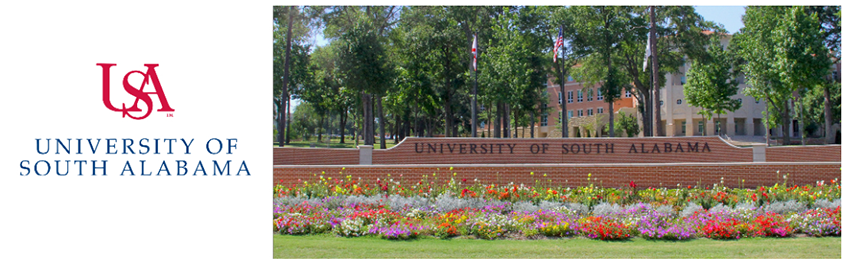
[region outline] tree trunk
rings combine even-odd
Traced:
[[[657,39],[655,6],[650,6],[651,27],[650,31],[652,63],[652,73],[654,101],[653,103],[654,107],[655,125],[656,127],[654,132],[656,136],[659,136],[662,131],[662,127],[660,111],[660,89],[658,79],[658,62]]]
[[[361,94],[361,99],[363,110],[363,118],[361,124],[363,140],[364,140],[364,145],[369,145],[369,140],[367,136],[368,134],[368,110],[370,105],[369,102],[369,98],[367,93],[363,92]]]
[[[504,107],[503,116],[504,121],[503,124],[504,128],[503,129],[503,134],[505,138],[511,138],[510,132],[511,124],[511,113],[510,108],[508,103],[503,103],[503,109]]]
[[[288,96],[285,98],[289,98],[288,95],[289,72],[290,58],[291,44],[292,36],[293,12],[296,6],[290,6],[288,14],[288,21],[287,30],[285,51],[284,56],[284,70],[282,92],[282,96]],[[279,126],[278,130],[280,133],[278,138],[279,146],[284,146],[284,143],[288,143],[284,138],[282,134],[285,130],[286,125],[287,115],[283,114],[279,121]],[[285,100],[281,96],[281,101]]]
[[[318,137],[317,142],[320,143],[322,142],[323,130],[324,132],[323,128],[325,123],[325,116],[324,112],[319,112],[320,120],[320,121],[317,131],[318,129]]]
[[[832,112],[831,108],[832,104],[830,97],[829,89],[832,87],[828,85],[824,87],[824,119],[825,123],[824,124],[824,144],[830,144],[834,143],[834,136],[832,128]]]
[[[652,104],[652,96],[651,89],[648,89],[644,95],[642,95],[644,103],[643,104],[644,108],[643,112],[644,136],[649,137],[654,136],[653,126],[652,121],[654,118],[652,115],[652,111],[654,107]]]
[[[514,131],[513,136],[514,138],[518,138],[518,123],[518,111],[513,111],[514,122],[513,125]]]
[[[783,145],[790,145],[790,134],[786,131],[792,128],[791,127],[790,109],[788,106],[790,103],[790,101],[787,101],[783,103],[783,132]]]
[[[496,116],[494,126],[495,124],[494,131],[494,137],[497,138],[501,138],[502,136],[503,129],[502,128],[502,122],[503,118],[502,113],[503,111],[501,107],[501,103],[498,102],[494,105],[496,105],[495,110],[496,108]]]
[[[765,129],[766,146],[769,147],[770,145],[770,129],[771,129],[769,125],[770,112],[769,110],[770,108],[768,104],[769,104],[770,99],[765,98],[765,115],[763,118],[763,123],[766,130]]]
[[[801,100],[802,100],[802,95],[797,99],[796,103],[799,107],[798,118],[799,122],[798,123],[798,129],[800,133],[801,139],[801,145],[805,146],[806,144],[805,120],[804,115],[804,105]]]
[[[287,94],[286,108],[285,121],[284,119],[285,122],[289,120],[290,119],[289,114],[291,114],[291,97],[287,96],[289,95]],[[285,142],[287,145],[290,144],[290,138],[291,138],[290,134],[290,130],[291,126],[290,123],[286,123],[286,127],[285,132],[286,130],[286,135]]]
[[[530,112],[530,134],[530,138],[534,138],[534,128],[535,122],[534,111]]]
[[[379,125],[380,148],[381,149],[386,149],[385,128],[385,117],[383,111],[382,97],[378,96],[377,99],[376,103],[378,111]]]
[[[340,135],[340,144],[345,144],[345,140],[344,142],[345,136],[345,124],[347,116],[344,109],[340,109],[340,117],[339,115],[340,125],[339,129]]]
[[[354,111],[356,112],[352,112],[353,117],[353,122],[354,126],[352,129],[355,143],[355,147],[359,146],[359,143],[360,137],[358,133],[361,126],[362,125],[358,125],[358,118],[356,114],[358,112]]]

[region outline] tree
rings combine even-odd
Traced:
[[[803,7],[760,7],[748,7],[743,18],[745,27],[735,37],[740,48],[739,53],[746,63],[743,68],[750,88],[744,92],[754,97],[765,99],[769,103],[765,116],[766,123],[775,123],[779,116],[784,130],[788,130],[791,125],[789,100],[794,92],[802,88],[812,88],[828,74],[829,60],[820,28],[816,16],[805,14]],[[790,134],[784,133],[783,144],[790,144]],[[778,117],[770,117],[766,114],[778,114]]]
[[[285,143],[283,131],[285,132],[287,107],[291,95],[289,89],[293,83],[302,82],[290,76],[290,68],[293,64],[291,54],[294,45],[302,47],[307,47],[304,43],[310,35],[311,26],[315,26],[315,16],[311,16],[306,10],[295,6],[275,6],[273,9],[274,48],[275,48],[273,61],[275,66],[274,88],[275,106],[278,113],[278,140],[280,147]]]
[[[375,127],[374,129],[375,116],[373,112],[373,105],[377,106],[380,125],[379,134],[383,136],[384,130],[383,104],[382,97],[392,79],[393,69],[388,60],[387,50],[389,33],[398,20],[398,8],[394,6],[335,6],[331,7],[315,7],[316,13],[320,13],[325,27],[324,33],[326,37],[332,40],[338,39],[342,41],[340,52],[340,70],[343,75],[343,80],[346,87],[360,92],[363,111],[363,127],[365,144],[369,145],[374,144]],[[381,137],[381,147],[385,149],[385,139]],[[376,95],[379,101],[373,100]]]
[[[775,47],[777,56],[774,63],[780,73],[781,80],[791,88],[796,90],[799,95],[804,95],[808,89],[822,84],[829,71],[831,61],[821,32],[817,14],[807,14],[803,7],[796,6],[785,10],[784,18],[776,31],[778,46]],[[801,130],[803,141],[805,145],[805,130]],[[799,114],[804,113],[801,108]],[[803,119],[800,124],[805,124]],[[798,116],[802,119],[805,116]]]
[[[833,64],[839,64],[841,57],[841,29],[840,25],[841,17],[841,11],[840,6],[806,6],[807,13],[813,13],[818,16],[819,22],[827,48],[830,52]],[[835,78],[831,78],[827,79],[834,85],[823,86],[830,89],[822,89],[823,115],[824,127],[826,143],[832,143],[835,139],[832,127],[833,121],[840,121],[840,119],[834,119],[832,114],[838,114],[840,117],[840,111],[836,112],[834,106],[831,95],[834,87],[840,95],[840,74]]]
[[[685,99],[690,105],[703,108],[698,112],[703,116],[704,122],[706,116],[710,121],[714,115],[726,114],[727,111],[735,111],[742,106],[740,101],[730,98],[738,93],[738,83],[736,78],[739,74],[734,72],[733,64],[734,60],[733,55],[721,45],[719,36],[715,35],[708,48],[706,56],[693,60],[690,68],[687,73],[687,78],[688,82],[684,85],[684,91]]]
[[[585,19],[577,24],[573,46],[579,50],[578,54],[584,57],[582,65],[577,72],[577,79],[584,83],[585,89],[593,89],[596,84],[603,83],[599,89],[604,97],[604,101],[609,104],[609,114],[614,114],[613,102],[620,98],[622,89],[630,86],[629,82],[620,66],[614,64],[614,56],[622,47],[620,43],[624,36],[619,33],[627,30],[628,20],[630,11],[630,7],[594,7],[576,6],[570,8],[574,13],[573,17],[580,17]],[[614,115],[609,115],[609,128],[614,128]]]
[[[615,121],[614,128],[613,132],[609,131],[609,125],[605,125],[605,130],[609,132],[609,136],[617,136],[624,132],[629,137],[633,137],[640,132],[640,127],[638,123],[636,118],[630,114],[627,114],[621,111]]]

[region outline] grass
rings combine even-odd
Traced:
[[[356,148],[354,141],[346,137],[346,144],[339,144],[339,138],[332,138],[329,145],[327,141],[327,138],[323,138],[323,142],[318,144],[317,139],[313,139],[308,141],[298,140],[291,140],[289,144],[285,145],[285,147],[292,147],[309,148],[311,144],[315,144],[315,148]],[[386,142],[387,149],[391,148],[396,145],[392,139],[388,139]],[[380,145],[379,140],[376,140],[376,143],[374,145],[374,149],[379,149]],[[363,141],[361,139],[360,144],[363,145]],[[275,144],[274,147],[278,147],[280,146]]]
[[[274,234],[273,239],[273,258],[417,258],[421,259],[442,258],[475,258],[479,259],[500,258],[561,258],[565,259],[582,258],[650,258],[654,259],[671,258],[753,258],[771,259],[792,258],[822,258],[841,259],[841,237],[816,238],[812,237],[800,237],[783,239],[771,238],[751,238],[728,241],[704,239],[698,239],[686,241],[654,241],[636,238],[626,241],[603,241],[580,238],[533,240],[502,240],[454,239],[444,240],[433,238],[428,238],[406,241],[393,241],[372,237],[347,238],[330,235],[313,235],[295,236]]]

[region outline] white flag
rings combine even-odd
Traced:
[[[648,33],[647,43],[646,47],[644,60],[643,65],[643,71],[645,71],[647,66],[647,62],[649,57],[651,53],[650,44],[650,37]]]

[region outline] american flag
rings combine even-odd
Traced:
[[[554,51],[553,62],[557,62],[558,50],[563,44],[563,40],[562,29],[559,29],[559,32],[558,37],[554,46]]]
[[[477,71],[477,35],[474,35],[474,38],[472,46],[473,62],[474,71]]]

